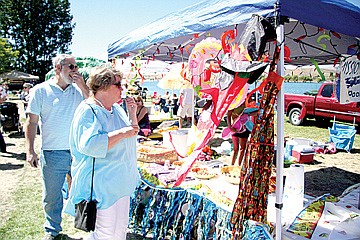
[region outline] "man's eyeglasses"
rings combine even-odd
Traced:
[[[75,70],[73,69],[77,70],[80,68],[76,65],[70,64],[65,65],[68,66],[70,70]]]

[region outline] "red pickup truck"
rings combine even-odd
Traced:
[[[317,94],[311,95],[287,94],[284,95],[285,105],[285,110],[286,114],[289,118],[291,124],[297,126],[302,124],[305,118],[314,118],[320,122],[327,123],[335,117],[337,121],[353,123],[353,122],[357,123],[359,130],[360,122],[360,102],[356,103],[354,102],[346,104],[340,104],[336,99],[334,90],[335,84],[331,82],[324,82],[319,89]],[[303,118],[299,118],[300,116],[304,116]]]

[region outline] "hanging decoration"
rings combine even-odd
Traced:
[[[260,105],[255,122],[246,151],[246,154],[241,167],[239,193],[232,213],[231,222],[233,225],[233,239],[242,239],[243,231],[243,225],[245,220],[253,220],[266,223],[267,194],[269,193],[271,171],[274,154],[274,107],[277,94],[280,90],[283,78],[274,72],[275,61],[274,61],[268,76],[258,88],[262,93],[262,97],[260,101]]]
[[[310,58],[311,63],[314,65],[321,78],[322,81],[325,81],[326,80],[324,75],[319,66],[317,62],[314,58]]]
[[[220,40],[210,37],[209,37],[196,44],[192,51],[190,55],[189,61],[189,66],[190,72],[192,76],[191,82],[194,87],[200,86],[200,89],[207,89],[213,87],[213,82],[210,80],[212,73],[216,73],[220,71],[217,60],[222,52],[222,48]],[[207,62],[210,61],[210,63]]]
[[[284,61],[288,63],[291,63],[292,61],[290,57],[291,53],[290,48],[288,46],[284,45]]]
[[[228,60],[224,65],[224,57],[221,61],[221,71],[217,79],[216,86],[206,89],[202,89],[199,91],[210,97],[212,104],[211,106],[201,112],[197,125],[193,127],[195,133],[190,148],[192,151],[188,157],[184,158],[185,163],[182,166],[177,176],[177,180],[174,185],[174,187],[179,186],[183,181],[202,150],[214,135],[217,127],[227,111],[230,105],[246,84],[250,81],[255,81],[265,69],[268,63],[262,63],[254,61],[245,64],[241,61],[230,60],[231,56],[229,53]],[[270,30],[263,17],[254,14],[252,18],[246,25],[247,34],[241,37],[239,42],[251,50],[254,55],[258,56],[262,56],[264,52],[265,44],[268,40],[272,40],[276,39],[275,29]],[[222,84],[225,80],[226,84]],[[255,46],[262,46],[258,48]],[[270,33],[266,35],[269,31]],[[250,40],[252,45],[250,45]]]
[[[317,42],[319,46],[322,46],[320,47],[324,50],[326,50],[327,46],[326,48],[326,44],[322,43],[321,44],[322,39],[325,39],[329,41],[331,40],[331,37],[325,33],[321,35],[317,38]]]

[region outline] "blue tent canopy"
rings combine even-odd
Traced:
[[[117,41],[109,45],[108,50],[108,58],[111,59],[132,52],[132,55],[137,54],[139,49],[149,50],[155,46],[154,52],[157,50],[157,44],[162,43],[161,49],[157,56],[167,52],[167,48],[176,48],[180,44],[184,46],[191,42],[187,35],[203,33],[212,30],[247,22],[253,14],[266,15],[274,13],[274,1],[262,0],[252,0],[248,1],[230,0],[223,1],[221,0],[207,0],[173,13],[172,13],[154,22],[137,29],[131,32]],[[171,40],[177,38],[174,42]]]
[[[348,46],[353,45],[357,46],[356,52],[359,53],[360,21],[360,0],[207,0],[171,14],[131,32],[108,46],[108,58],[137,56],[150,58],[154,56],[159,60],[182,61],[186,54],[182,52],[186,47],[196,43],[209,35],[218,38],[227,29],[236,28],[240,34],[244,25],[254,13],[266,17],[272,17],[278,14],[304,23],[298,23],[294,22],[286,23],[284,34],[278,38],[285,37],[285,43],[291,50],[291,58],[299,64],[311,64],[310,57],[324,62],[332,60],[342,54],[346,54]],[[278,146],[284,146],[283,130],[284,126],[283,117],[284,113],[283,94],[281,90],[278,95],[278,127],[277,142]],[[277,189],[282,189],[283,148],[279,148],[277,152]],[[280,240],[281,232],[281,208],[277,208],[276,235]],[[320,42],[319,34],[325,33],[318,28],[328,29],[326,34],[331,35],[331,41]],[[281,190],[277,192],[276,205],[282,205]],[[301,43],[293,41],[306,34],[306,39]],[[296,52],[294,47],[290,47],[289,44],[297,44],[300,51]],[[279,62],[283,66],[283,57]],[[317,44],[317,48],[309,47]],[[315,48],[316,52],[309,52]],[[333,34],[332,31],[341,34]]]
[[[177,61],[182,60],[183,54],[176,50],[186,46],[191,43],[195,44],[205,37],[209,35],[219,38],[223,31],[237,26],[240,33],[242,28],[241,24],[247,22],[254,13],[266,17],[271,17],[275,15],[277,9],[280,14],[306,23],[315,26],[334,31],[343,34],[341,41],[345,48],[350,45],[355,44],[357,40],[353,37],[360,37],[360,1],[356,0],[282,0],[278,5],[276,0],[207,0],[171,14],[131,32],[108,46],[108,55],[109,59],[116,57],[132,57],[138,55],[149,58],[156,53],[156,59]],[[332,51],[336,53],[340,52],[344,53],[348,49],[341,49],[341,51],[336,50]],[[173,53],[170,60],[169,52]],[[196,38],[191,35],[197,34]],[[317,38],[312,41],[316,43]]]
[[[360,0],[300,0],[302,1],[294,0],[280,0],[280,11],[281,15],[290,17],[315,26],[320,27],[340,33],[355,37],[360,37]]]

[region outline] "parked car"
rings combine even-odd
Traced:
[[[324,82],[320,87],[317,93],[313,95],[309,94],[308,95],[292,94],[284,94],[285,106],[285,110],[286,114],[289,118],[291,124],[296,126],[301,125],[306,118],[315,118],[317,121],[327,123],[335,117],[337,121],[352,123],[355,121],[359,129],[360,121],[360,102],[354,102],[346,104],[340,104],[336,98],[334,88],[335,90],[335,84],[331,82]],[[299,118],[301,116],[304,118]]]

